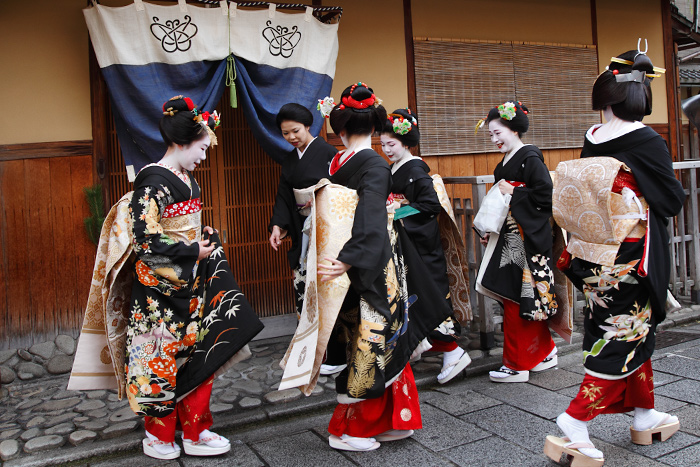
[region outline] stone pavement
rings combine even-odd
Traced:
[[[212,399],[213,429],[233,440],[233,452],[217,458],[182,457],[174,462],[157,461],[141,455],[142,423],[113,391],[67,392],[67,377],[52,377],[3,387],[0,402],[0,454],[5,466],[86,465],[95,466],[207,466],[379,465],[398,463],[408,465],[509,465],[556,466],[541,454],[545,434],[559,434],[553,419],[566,408],[583,378],[579,334],[570,345],[559,342],[559,368],[533,375],[527,384],[492,384],[485,373],[500,365],[501,349],[469,351],[474,361],[466,371],[466,378],[459,377],[445,386],[435,383],[441,364],[441,356],[427,356],[413,367],[420,392],[424,428],[410,439],[384,444],[378,451],[367,453],[338,452],[328,447],[326,429],[335,401],[333,378],[321,378],[313,396],[303,397],[298,390],[275,391],[282,373],[277,365],[288,343],[288,337],[254,343],[254,357],[239,364],[215,382]],[[608,466],[700,465],[700,315],[700,306],[670,315],[658,337],[660,347],[653,358],[658,409],[679,415],[682,430],[667,442],[645,447],[632,445],[629,439],[629,414],[602,416],[590,425],[595,445],[605,452]]]

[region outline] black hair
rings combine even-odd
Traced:
[[[645,73],[654,73],[651,60],[644,54],[640,54],[637,50],[631,50],[617,56],[617,58],[633,63],[627,64],[612,62],[608,65],[608,69],[599,75],[593,86],[592,93],[592,110],[603,110],[609,105],[614,115],[621,119],[629,121],[641,121],[645,115],[650,115],[652,108],[652,95],[650,85],[650,80]],[[634,72],[642,82],[634,81],[618,81],[618,76],[628,76]]]
[[[276,117],[276,125],[281,129],[282,122],[287,121],[292,121],[300,123],[306,127],[310,127],[313,122],[313,115],[307,108],[302,105],[295,103],[287,103],[281,107]]]
[[[329,117],[330,124],[333,130],[336,134],[340,134],[341,131],[345,130],[347,136],[358,135],[367,135],[376,132],[381,132],[387,119],[386,111],[382,105],[377,105],[373,90],[363,83],[358,83],[346,88],[341,95],[341,103],[335,106],[332,110]]]
[[[515,116],[509,120],[502,117],[498,107],[493,107],[489,112],[486,119],[486,125],[493,120],[500,119],[501,123],[503,124],[511,130],[517,132],[519,137],[526,133],[529,127],[528,110],[520,101],[508,101],[503,104],[511,103],[515,105]]]
[[[417,118],[415,114],[408,108],[394,110],[388,117],[381,132],[401,141],[400,142],[405,146],[410,148],[418,145],[420,140],[420,135]],[[393,125],[394,119],[400,119],[402,118],[411,124],[410,130],[404,134],[396,133]]]
[[[176,144],[181,145],[188,145],[204,136],[207,132],[203,125],[195,121],[196,115],[193,111],[196,107],[189,98],[178,96],[166,102],[163,106],[163,115],[160,121],[159,126],[160,132],[165,143],[169,146]]]

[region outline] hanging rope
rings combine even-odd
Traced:
[[[231,108],[237,108],[237,98],[235,81],[237,77],[234,58],[232,54],[230,42],[230,7],[228,13],[229,17],[228,24],[229,49],[228,52],[226,70],[226,86],[228,86],[230,90],[230,104]]]

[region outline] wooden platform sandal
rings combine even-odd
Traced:
[[[679,420],[674,416],[668,415],[659,426],[641,431],[636,430],[632,427],[630,427],[631,440],[634,444],[643,445],[651,445],[654,438],[655,438],[662,442],[665,441],[678,431],[680,427]]]
[[[601,467],[604,463],[604,458],[595,458],[587,456],[578,450],[580,448],[591,448],[595,449],[592,444],[584,443],[571,443],[568,438],[561,438],[548,435],[545,442],[544,449],[544,454],[557,463],[561,460],[562,454],[566,454],[567,459],[570,461],[570,467]]]

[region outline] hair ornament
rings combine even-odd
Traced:
[[[360,110],[366,109],[372,106],[379,105],[380,101],[379,102],[374,93],[372,93],[370,97],[358,101],[352,97],[352,94],[358,86],[368,88],[366,84],[362,82],[357,83],[352,85],[350,91],[348,95],[341,98],[342,102],[345,106]]]
[[[506,102],[497,107],[499,114],[501,118],[509,121],[513,119],[516,115],[516,105],[512,102]]]
[[[323,116],[325,118],[329,118],[331,112],[336,104],[332,96],[328,96],[323,99],[319,99],[317,104],[317,108]]]
[[[196,116],[192,119],[201,125],[207,132],[210,138],[211,145],[217,145],[218,141],[216,136],[214,130],[218,128],[220,124],[220,116],[216,110],[211,113],[207,112],[207,111],[199,113],[195,107],[192,111]],[[214,128],[211,128],[209,121],[212,120]]]
[[[173,108],[174,107],[169,107],[167,108],[168,109],[164,108],[163,115],[168,115],[172,117],[173,116],[177,113],[178,110]]]
[[[479,129],[480,129],[484,126],[487,119],[487,117],[485,117],[478,120],[476,125],[475,128],[474,132],[475,136],[477,134]]]
[[[387,118],[392,122],[392,128],[394,133],[400,135],[406,135],[412,129],[413,125],[416,125],[417,123],[413,117],[412,121],[399,114],[388,114]]]

